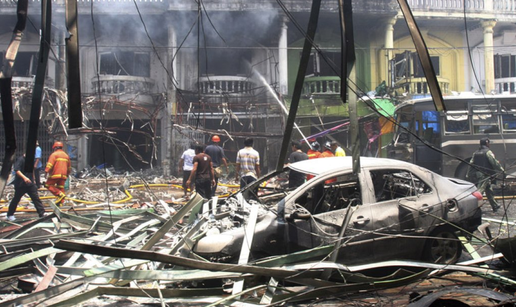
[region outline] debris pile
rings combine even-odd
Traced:
[[[251,227],[258,213],[248,207],[230,208],[217,206],[217,199],[206,201],[196,193],[187,203],[177,199],[170,187],[137,193],[138,186],[129,184],[126,178],[109,184],[118,188],[110,189],[108,197],[99,187],[106,184],[103,180],[91,180],[87,185],[76,182],[64,207],[57,207],[50,198],[44,200],[52,213],[38,220],[21,214],[15,222],[2,221],[0,265],[0,306],[100,306],[118,302],[167,306],[219,306],[226,305],[253,306],[295,304],[322,304],[335,305],[352,303],[356,306],[369,306],[391,303],[395,305],[429,306],[433,303],[454,300],[470,306],[492,306],[514,303],[515,299],[511,294],[516,288],[511,265],[500,261],[503,254],[491,251],[489,255],[482,257],[476,251],[487,249],[486,242],[496,240],[492,238],[464,240],[464,248],[468,250],[468,257],[457,264],[439,264],[410,261],[389,261],[362,265],[348,266],[331,261],[330,257],[334,246],[328,245],[280,256],[253,259],[243,247],[238,262],[227,263],[222,259],[205,259],[193,252],[193,247],[206,232],[235,227]],[[240,225],[227,222],[228,217],[240,221]],[[148,183],[152,188],[166,183]],[[324,260],[311,261],[317,255]],[[103,198],[111,201],[94,203]],[[115,201],[119,197],[125,201]],[[92,203],[75,201],[86,200]]]

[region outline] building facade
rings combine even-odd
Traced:
[[[228,159],[232,162],[245,137],[254,137],[256,149],[261,153],[263,170],[275,168],[282,140],[286,114],[292,96],[312,2],[299,0],[275,1],[210,0],[198,2],[178,0],[148,1],[78,1],[79,49],[84,130],[67,131],[66,94],[66,41],[69,34],[65,26],[65,1],[52,1],[52,38],[39,137],[47,156],[54,139],[64,140],[75,153],[75,166],[78,170],[95,165],[111,165],[120,170],[136,170],[161,167],[164,175],[175,175],[180,154],[192,142],[208,143],[212,134],[220,134]],[[516,25],[516,2],[504,0],[458,0],[454,1],[408,0],[425,41],[443,94],[463,91],[514,92],[516,77]],[[396,0],[353,1],[353,14],[356,61],[348,82],[349,90],[348,100],[356,99],[386,83],[390,95],[403,97],[428,95],[425,78],[405,21]],[[305,78],[297,122],[301,132],[295,132],[294,138],[311,135],[339,124],[348,117],[348,107],[339,99],[341,51],[338,1],[323,1],[312,54]],[[19,149],[26,135],[25,120],[29,117],[31,90],[38,58],[41,1],[29,3],[29,20],[15,64],[13,82]],[[16,19],[16,1],[0,0],[0,53],[3,57],[11,38]],[[346,147],[346,131],[333,135]],[[0,153],[5,148],[0,140]]]

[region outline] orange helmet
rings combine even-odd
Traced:
[[[215,142],[220,142],[220,137],[218,135],[214,135],[212,138],[212,141]]]
[[[55,150],[57,148],[63,148],[64,146],[62,142],[57,141],[53,144],[52,149]]]

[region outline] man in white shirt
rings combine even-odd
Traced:
[[[258,179],[260,175],[260,164],[259,162],[260,158],[258,152],[252,148],[253,144],[253,138],[246,138],[244,142],[244,148],[238,151],[236,161],[236,182],[240,181],[240,188],[242,188],[248,184]]]
[[[193,189],[193,184],[187,187],[187,182],[193,169],[193,159],[195,155],[195,144],[191,142],[190,148],[184,151],[179,161],[178,166],[179,173],[183,172],[183,179],[182,184],[184,191],[184,198],[188,200],[189,199],[189,195],[188,191],[190,190],[190,193]]]

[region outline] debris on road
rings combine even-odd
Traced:
[[[22,204],[15,222],[2,220],[0,266],[0,306],[77,306],[100,306],[118,302],[138,304],[160,304],[164,306],[257,306],[319,304],[329,306],[352,303],[356,306],[372,306],[389,303],[396,305],[429,306],[434,302],[459,301],[468,306],[492,306],[513,303],[516,284],[512,263],[503,262],[504,256],[490,247],[497,235],[485,239],[481,233],[462,242],[466,251],[457,264],[441,264],[416,261],[387,261],[348,266],[330,260],[334,245],[330,244],[288,254],[261,258],[249,257],[241,261],[228,263],[221,259],[205,259],[193,252],[195,244],[209,231],[216,229],[207,225],[220,223],[219,228],[237,226],[224,224],[224,217],[230,216],[239,221],[239,227],[248,227],[252,222],[252,209],[240,210],[237,215],[230,211],[220,211],[220,203],[225,200],[226,195],[219,195],[213,200],[205,200],[195,193],[187,203],[181,197],[180,182],[155,180],[151,183],[134,184],[126,177],[117,178],[90,179],[86,182],[74,182],[64,207],[57,207],[50,196],[42,197],[49,212],[44,218],[37,219],[28,203]],[[235,185],[227,184],[227,189],[236,191]],[[111,188],[102,191],[103,184]],[[247,252],[242,248],[241,256]]]

